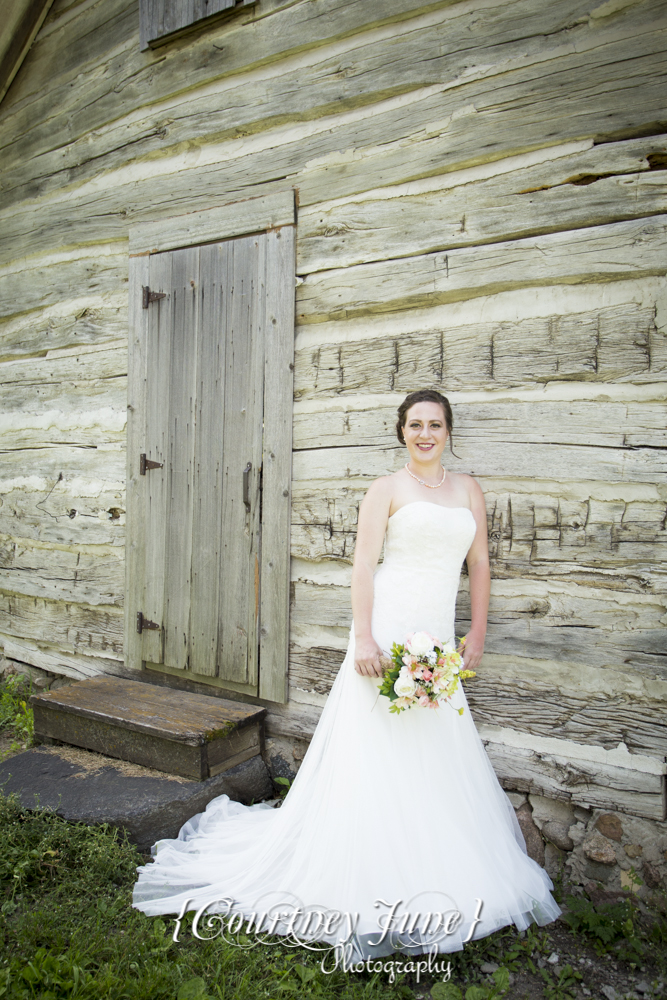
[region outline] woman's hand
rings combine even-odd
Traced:
[[[478,634],[471,630],[465,637],[465,642],[458,646],[458,652],[463,653],[464,669],[476,671],[480,663],[483,653],[485,636]]]
[[[355,640],[355,670],[362,675],[372,677],[383,677],[383,668],[380,660],[385,654],[372,637],[365,639],[359,639]]]

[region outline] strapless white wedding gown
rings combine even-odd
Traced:
[[[560,911],[549,891],[553,886],[546,872],[527,856],[513,808],[499,784],[477,732],[462,690],[452,698],[453,708],[465,707],[462,716],[446,704],[433,711],[415,708],[397,715],[389,714],[387,698],[378,698],[378,679],[359,676],[354,669],[353,636],[305,758],[281,809],[261,804],[247,807],[221,796],[183,826],[178,839],[160,841],[154,849],[154,861],[140,869],[132,904],[149,915],[182,912],[222,900],[229,902],[211,908],[247,916],[281,902],[318,912],[353,914],[354,933],[347,938],[350,924],[333,920],[312,937],[334,945],[344,941],[358,959],[385,955],[399,949],[416,954],[435,944],[439,953],[460,950],[468,937],[479,938],[512,923],[520,929],[554,920]],[[462,563],[475,535],[472,511],[419,501],[402,506],[388,521],[384,561],[375,574],[372,634],[387,652],[395,640],[402,644],[409,632],[424,630],[446,641],[454,638],[455,603]],[[447,934],[437,922],[425,923],[425,912],[461,914],[447,924]],[[292,922],[292,928],[308,938],[308,926]],[[289,925],[277,923],[277,932],[288,933]],[[412,934],[401,920],[414,921]],[[379,927],[389,927],[394,933],[382,935]]]

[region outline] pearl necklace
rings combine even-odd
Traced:
[[[409,475],[414,479],[420,484],[429,488],[434,489],[439,488],[444,483],[446,476],[446,469],[443,468],[443,475],[442,479],[438,484],[434,485],[428,484],[424,480],[420,479],[411,472],[409,468],[409,463],[406,463],[405,468]]]

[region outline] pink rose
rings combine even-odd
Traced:
[[[431,704],[430,700],[426,694],[423,694],[419,697],[418,702],[419,706],[423,707],[427,707]]]
[[[433,677],[433,673],[432,671],[428,669],[424,669],[423,672],[423,679],[426,681],[431,681]]]

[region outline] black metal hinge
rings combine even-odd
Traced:
[[[144,309],[148,308],[150,303],[154,302],[166,297],[166,293],[152,291],[149,286],[142,286],[142,305]]]
[[[156,462],[148,459],[147,458],[145,453],[140,454],[140,455],[140,475],[145,475],[147,470],[161,468],[163,468],[163,463]]]
[[[145,630],[161,630],[161,625],[144,618],[144,617],[141,611],[137,613],[137,631],[140,635]]]

